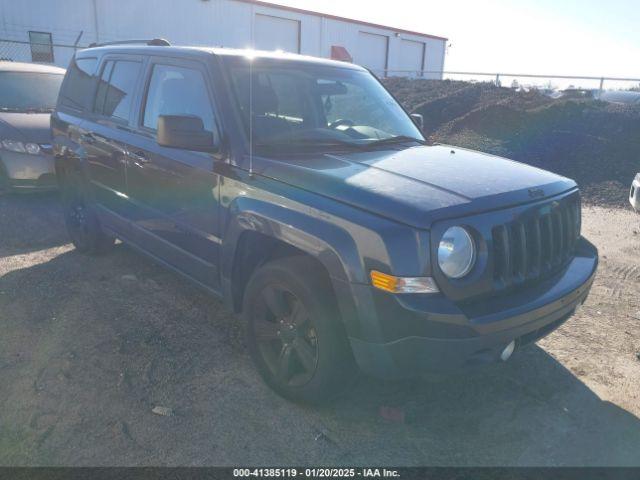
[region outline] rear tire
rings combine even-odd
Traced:
[[[88,195],[84,180],[79,173],[74,172],[64,175],[61,187],[61,194],[66,228],[73,244],[78,252],[96,255],[109,251],[115,242],[115,238],[105,233],[101,227],[97,216]]]
[[[342,392],[354,378],[355,366],[350,347],[337,308],[335,298],[328,280],[324,275],[316,274],[318,266],[314,260],[303,256],[295,256],[274,260],[260,267],[251,278],[246,288],[243,304],[243,312],[247,325],[247,342],[249,350],[258,371],[266,383],[280,395],[295,402],[318,404],[327,402]]]

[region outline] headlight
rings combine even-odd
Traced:
[[[40,147],[38,144],[32,143],[26,143],[25,145],[25,149],[27,153],[34,155],[36,155],[40,153]]]
[[[23,143],[19,141],[13,140],[3,140],[2,142],[2,146],[6,149],[10,151],[22,153],[25,153],[25,148]]]
[[[38,155],[40,152],[40,146],[35,143],[24,143],[20,141],[7,139],[1,142],[2,147],[7,150],[20,153],[27,153],[33,155]]]
[[[466,229],[457,225],[446,230],[439,244],[438,251],[438,264],[442,272],[448,277],[454,279],[462,278],[470,272],[475,262],[476,257],[475,244],[472,237]]]

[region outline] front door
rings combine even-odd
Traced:
[[[156,143],[156,130],[159,115],[191,115],[201,118],[206,129],[218,135],[206,68],[197,62],[168,59],[152,59],[147,68],[145,94],[142,99],[142,106],[137,119],[137,134],[128,145],[127,177],[130,200],[133,207],[134,241],[143,243],[144,248],[173,267],[186,273],[202,284],[215,290],[219,288],[218,268],[220,245],[219,204],[219,177],[214,172],[214,162],[218,161],[212,154],[162,147]]]

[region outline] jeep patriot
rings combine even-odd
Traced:
[[[508,359],[513,352],[553,331],[570,317],[588,296],[597,266],[597,249],[581,235],[581,201],[575,181],[511,160],[456,147],[428,144],[419,127],[419,117],[412,118],[368,70],[352,64],[283,53],[172,46],[160,39],[143,45],[105,45],[78,51],[68,69],[51,122],[58,175],[67,229],[76,249],[93,255],[107,251],[117,238],[222,299],[246,324],[248,349],[262,378],[277,392],[290,400],[317,403],[331,398],[350,382],[357,370],[383,378],[414,376],[427,371],[441,372]]]

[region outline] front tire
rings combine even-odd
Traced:
[[[268,385],[283,397],[296,402],[319,404],[330,400],[343,391],[353,378],[355,369],[350,347],[338,313],[335,299],[327,278],[318,273],[318,266],[313,259],[302,256],[294,256],[271,261],[259,268],[248,283],[244,296],[243,311],[247,324],[247,342],[250,353],[261,376]]]
[[[107,252],[113,246],[115,239],[103,231],[88,195],[84,180],[79,173],[74,172],[64,176],[61,191],[65,222],[68,233],[73,244],[79,252],[95,255]]]

